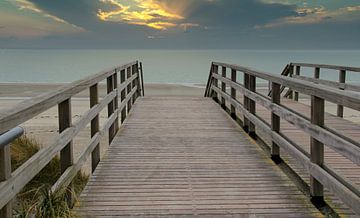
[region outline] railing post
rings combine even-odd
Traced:
[[[107,94],[111,93],[114,89],[114,79],[113,75],[112,75],[107,78]],[[114,123],[110,126],[109,131],[109,146],[113,140],[113,139],[115,135],[115,123]],[[113,100],[109,102],[108,107],[108,118],[110,118],[114,112],[114,108],[115,104],[114,105],[114,100]]]
[[[316,67],[314,70],[314,77],[315,79],[319,79],[320,77],[320,68]]]
[[[230,113],[232,118],[235,120],[236,120],[236,108],[232,103],[231,105],[231,109]],[[231,80],[234,82],[236,82],[237,78],[236,77],[236,70],[232,69],[231,70]],[[232,99],[236,99],[236,89],[233,87],[231,87],[231,95]]]
[[[67,99],[59,104],[58,107],[59,130],[59,134],[60,133],[64,131],[72,125],[72,120],[71,103],[71,99]],[[71,141],[61,150],[60,154],[60,158],[61,174],[64,173],[67,168],[73,165],[73,142]],[[74,204],[74,194],[73,192],[74,188],[73,183],[70,183],[66,196],[68,204],[71,206]]]
[[[221,97],[221,106],[225,111],[226,109],[226,102],[224,97]],[[221,82],[221,88],[222,92],[226,93],[226,84],[225,82]],[[226,78],[226,67],[222,67],[222,77],[225,78]]]
[[[129,113],[131,109],[132,105],[132,95],[131,97],[127,104],[127,112]],[[131,77],[132,71],[132,66],[131,66],[127,68],[127,80]],[[131,91],[132,87],[132,83],[129,83],[127,87],[127,91],[126,95],[130,95],[129,94]]]
[[[296,68],[295,75],[299,76],[300,74],[300,66],[296,66]],[[296,101],[300,100],[299,99],[299,92],[296,92],[295,90],[294,99]]]
[[[312,96],[311,99],[311,123],[320,127],[324,126],[324,99],[316,97],[317,96]],[[322,166],[322,165],[324,161],[324,147],[323,143],[320,142],[314,138],[311,137],[310,150],[311,162],[312,162],[320,166]],[[311,175],[310,177],[310,191],[312,199],[312,201],[316,204],[321,204],[323,201],[323,185],[313,177]]]
[[[143,70],[142,62],[140,62],[140,68],[141,82],[141,88],[142,96],[145,96],[144,85]]]
[[[121,69],[120,76],[120,81],[122,85],[126,80],[126,72],[124,68],[122,71]],[[126,105],[125,105],[122,110],[121,113],[121,123],[123,123],[126,118],[127,111],[126,110]],[[126,86],[123,90],[119,90],[121,91],[121,102],[123,102],[125,100],[126,96],[126,91],[127,87]]]
[[[253,92],[256,92],[256,77],[252,75],[249,75],[249,90]],[[248,102],[249,111],[250,113],[255,115],[256,111],[256,102],[253,100],[249,98],[248,97],[249,104]],[[249,135],[254,138],[256,138],[255,125],[251,122],[249,122]]]
[[[131,77],[132,76],[136,73],[136,65],[132,65]],[[134,104],[136,100],[137,96],[136,97],[137,92],[134,92],[133,96],[132,94],[132,104]],[[136,80],[133,80],[131,83],[131,91],[136,85]]]
[[[294,65],[290,65],[289,70],[289,77],[293,77],[294,71]],[[290,89],[289,92],[288,98],[291,99],[293,99],[293,90]]]
[[[281,85],[277,83],[273,82],[272,83],[272,93],[271,97],[273,105],[274,104],[280,104],[281,94]],[[271,152],[271,157],[275,162],[276,163],[280,163],[281,159],[280,158],[280,149],[278,145],[273,141],[272,143]],[[280,129],[280,117],[274,113],[272,111],[271,116],[271,125],[272,131],[279,133]]]
[[[100,144],[101,143],[97,144],[93,151],[92,150],[91,156],[92,172],[94,172],[100,160]],[[98,84],[96,84],[90,87],[90,109],[99,103],[98,90]],[[92,120],[91,121],[91,137],[92,137],[99,132],[99,115],[98,115]]]
[[[114,90],[116,90],[116,95],[114,101],[114,111],[116,111],[118,109],[119,105],[119,100],[118,102],[119,97],[118,82],[118,74],[117,69],[115,69],[115,73],[113,74]],[[119,118],[118,114],[116,114],[116,118],[114,123],[115,125],[115,131],[114,135],[115,134],[118,132],[119,128]]]
[[[243,117],[243,128],[245,132],[249,132],[249,122],[246,116],[244,114]],[[244,77],[243,79],[244,83],[244,87],[247,89],[249,89],[249,74],[248,74],[244,72]],[[247,110],[248,112],[249,108],[249,103],[248,98],[244,93],[243,98],[243,105],[246,111]]]
[[[8,145],[0,149],[0,182],[8,180],[11,176],[11,160],[10,145]],[[9,201],[0,211],[0,217],[5,218],[11,218],[12,216],[12,201]]]
[[[346,71],[344,70],[340,70],[339,73],[339,83],[341,83],[345,84],[346,80]],[[337,108],[337,116],[342,118],[343,116],[344,111],[344,107],[342,105],[338,105]]]
[[[136,98],[140,97],[141,95],[141,87],[140,84],[141,86],[140,78],[140,74],[138,61],[135,66],[136,67],[137,79],[136,77],[137,92]]]
[[[218,93],[215,91],[213,91],[213,100],[218,103]],[[217,65],[213,65],[213,72],[214,74],[218,74],[218,67]],[[214,87],[218,88],[218,79],[215,78],[214,77],[213,82]]]

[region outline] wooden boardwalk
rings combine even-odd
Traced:
[[[116,136],[105,157],[99,164],[81,196],[80,203],[76,209],[77,214],[87,217],[122,216],[185,216],[204,216],[263,215],[270,215],[278,217],[305,217],[321,215],[318,211],[287,177],[266,155],[220,107],[209,98],[161,97],[146,97],[137,101],[132,112],[120,131]]]

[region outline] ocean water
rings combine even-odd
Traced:
[[[232,63],[264,71],[275,74],[280,74],[285,65],[290,62],[302,62],[354,66],[360,66],[360,50],[347,50],[343,51],[337,50],[303,50],[299,51],[281,50],[169,50],[24,50],[0,49],[0,82],[61,83],[74,81],[108,68],[135,60],[139,60],[143,62],[144,70],[144,79],[146,83],[165,83],[188,84],[205,84],[207,80],[211,61]],[[338,80],[338,72],[334,71],[321,71],[321,77],[330,80]],[[347,78],[347,82],[360,82],[360,73],[348,73]],[[313,69],[303,69],[302,74],[309,75],[313,74]]]

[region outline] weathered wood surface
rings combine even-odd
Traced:
[[[360,68],[358,67],[341,66],[335,65],[319,64],[301,63],[290,63],[291,65],[296,66],[306,67],[319,68],[323,68],[337,70],[343,70],[356,72],[360,72]]]
[[[39,114],[64,101],[68,99],[86,89],[103,80],[109,76],[113,75],[115,70],[121,71],[121,70],[133,65],[137,64],[137,62],[131,62],[131,63],[100,72],[83,79],[74,82],[67,85],[62,86],[54,91],[43,94],[30,99],[25,100],[19,104],[16,108],[11,108],[7,110],[0,111],[0,133],[2,133],[21,124]],[[137,73],[134,77],[127,82],[130,82],[137,77]],[[124,89],[120,85],[119,90]]]
[[[318,212],[300,191],[296,187],[274,164],[265,154],[211,99],[203,98],[159,97],[147,97],[139,100],[134,106],[134,110],[114,140],[105,157],[99,164],[81,196],[80,203],[76,209],[77,213],[84,216],[131,216],[135,215],[164,216],[176,215],[193,216],[200,215],[219,216],[241,214],[271,215],[280,217],[318,216]]]
[[[326,164],[338,173],[345,179],[349,180],[360,191],[360,168],[354,163],[340,154],[331,149],[327,145],[324,148],[324,160]],[[356,141],[360,142],[360,125],[327,113],[325,113],[325,125],[350,138]],[[310,138],[308,134],[303,132],[283,119],[281,121],[281,133],[285,135],[290,139],[300,145],[305,150],[310,153]],[[325,199],[338,213],[346,215],[351,215],[355,216],[354,212],[350,209],[332,193],[325,189]],[[310,177],[306,170],[293,158],[288,155],[285,151],[281,151],[281,156],[286,159],[291,168],[297,172],[309,185],[310,183]],[[310,106],[288,99],[282,98],[281,100],[282,104],[310,118],[311,114]],[[271,113],[263,107],[259,106],[257,109],[257,115],[259,116],[269,123],[271,123]],[[267,133],[258,132],[256,133],[260,134],[271,146],[271,139]],[[238,116],[242,116],[239,112]]]
[[[233,65],[224,63],[213,62],[213,65],[218,66],[223,66],[240,71],[258,78],[277,83],[289,88],[300,93],[325,99],[330,102],[334,103],[360,111],[360,94],[355,92],[347,92],[321,84],[317,84],[311,83],[307,81],[302,81],[298,79],[290,78],[269,73],[251,69],[237,65]],[[221,76],[215,74],[211,75],[218,80],[222,78]],[[231,79],[230,81],[227,83],[231,83]]]

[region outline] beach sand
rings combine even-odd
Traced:
[[[58,133],[58,118],[57,105],[21,125],[25,129],[26,135],[35,139],[44,146],[50,145]],[[63,85],[64,84],[0,84],[0,110],[13,107],[20,102],[24,100],[55,89]],[[145,84],[145,95],[148,96],[194,96],[203,96],[205,88],[205,85],[188,85],[166,84]],[[73,122],[76,122],[89,108],[88,90],[80,93],[72,98],[72,110]],[[76,160],[90,139],[90,124],[87,128],[80,132],[73,142],[74,144],[74,156]],[[360,112],[348,109],[345,109],[345,113],[344,118],[360,124]],[[334,104],[326,103],[326,111],[335,114],[337,106]],[[101,143],[101,155],[103,155],[108,147],[107,138],[104,138]],[[100,115],[100,125],[104,124],[107,118],[107,111],[105,108]],[[106,92],[106,88],[105,84],[99,84],[99,96],[105,96]],[[90,173],[90,163],[89,158],[86,164],[83,168],[83,172]],[[305,96],[300,96],[300,102],[307,104],[311,103],[310,102],[309,98]],[[258,92],[267,93],[267,86],[263,86],[258,89]]]

